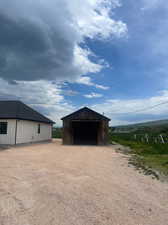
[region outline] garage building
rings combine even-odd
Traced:
[[[74,144],[75,145],[104,145],[108,144],[108,128],[110,119],[86,107],[83,108],[73,113],[62,118],[63,122],[63,144],[70,145]]]
[[[12,145],[25,143],[29,143],[43,141],[51,140],[52,136],[52,127],[54,123],[54,122],[33,109],[26,105],[20,101],[0,101],[0,145]]]

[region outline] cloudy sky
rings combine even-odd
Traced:
[[[168,62],[168,7],[163,0],[81,0],[17,0],[13,1],[7,0],[0,0],[0,7],[0,99],[17,99],[26,103],[57,122],[57,126],[61,124],[60,118],[65,115],[84,106],[90,107],[111,118],[111,124],[116,125],[168,118],[168,104],[159,104],[168,101]]]

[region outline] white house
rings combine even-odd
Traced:
[[[33,109],[23,103],[19,101],[0,101],[0,145],[12,145],[26,143],[30,143],[44,141],[51,140],[52,136],[52,127],[54,123],[54,122]]]

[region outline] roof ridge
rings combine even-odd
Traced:
[[[70,114],[61,118],[61,120],[62,120],[71,116],[74,114],[81,112],[81,111],[86,109],[87,110],[92,112],[100,117],[106,118],[105,119],[110,121],[111,119],[93,110],[88,107],[84,106],[86,107],[81,108]]]

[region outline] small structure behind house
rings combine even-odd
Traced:
[[[104,145],[108,144],[108,133],[109,123],[110,119],[86,107],[83,108],[73,113],[62,118],[63,122],[63,144],[68,145]]]
[[[52,127],[54,123],[54,122],[33,109],[26,105],[20,101],[0,101],[0,145],[13,145],[17,144],[30,143],[43,141],[47,141],[52,139]]]

